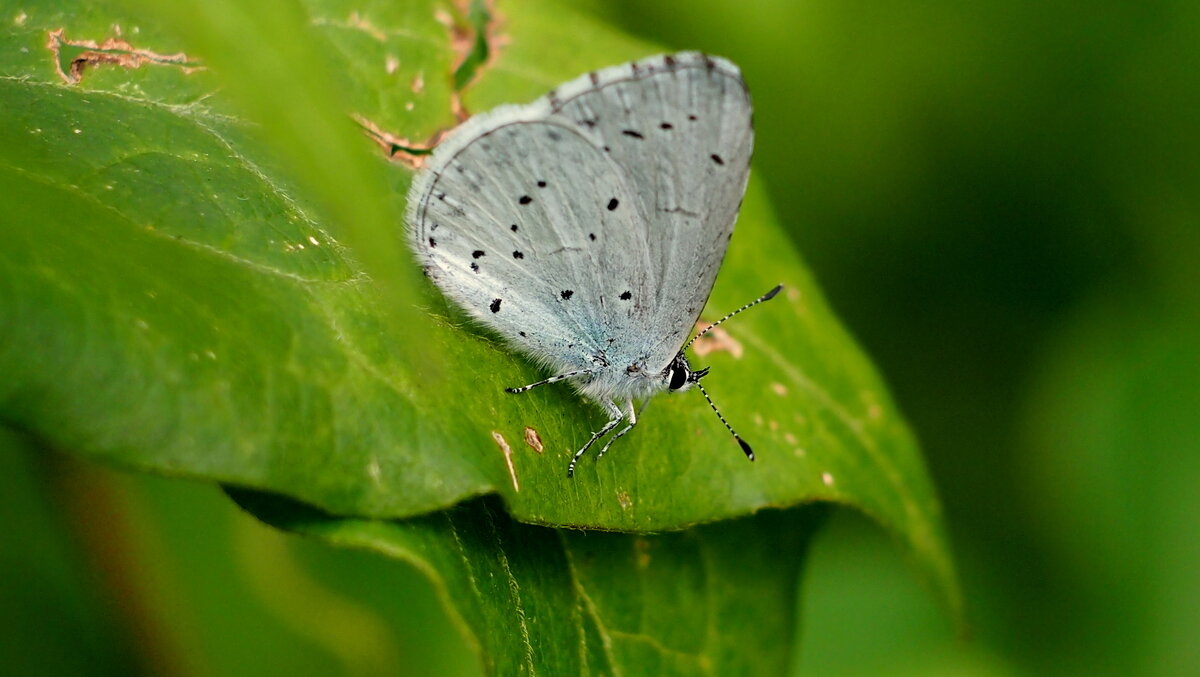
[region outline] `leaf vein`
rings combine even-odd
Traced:
[[[561,530],[555,530],[562,546],[572,586],[579,597],[581,602],[595,623],[601,638],[601,645],[608,660],[613,677],[619,677],[623,674],[615,659],[612,649],[612,633],[601,618],[598,608],[584,587],[577,570],[571,550]]]
[[[525,651],[525,659],[531,676],[537,674],[534,660],[534,654],[527,625],[525,611],[521,597],[520,588],[518,581],[513,573],[491,510],[484,506],[483,511],[487,517],[495,542],[500,563],[506,577],[516,612]]]

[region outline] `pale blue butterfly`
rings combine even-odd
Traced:
[[[720,414],[700,382],[709,369],[693,370],[683,352],[703,333],[687,338],[708,298],[728,244],[747,183],[753,142],[752,110],[748,92],[737,67],[725,59],[689,52],[658,56],[589,73],[559,87],[529,105],[501,107],[469,119],[438,147],[409,190],[409,240],[426,272],[449,298],[556,376],[508,391],[513,394],[565,379],[609,414],[609,419],[573,456],[567,469],[570,477],[579,458],[597,441],[627,421],[604,445],[597,459],[638,422],[634,404],[658,393],[698,388],[751,461],[755,454]],[[780,286],[716,322],[776,296]]]

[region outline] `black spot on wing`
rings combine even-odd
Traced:
[[[546,181],[542,180],[538,180],[540,181],[537,181],[537,185],[539,188],[543,188],[547,185]]]
[[[619,199],[615,198],[611,198],[607,205],[607,210],[611,211],[615,210],[619,205]]]
[[[472,258],[477,259],[484,256],[485,254],[486,253],[482,250],[474,250],[472,253]]]
[[[667,122],[663,122],[658,126],[663,130],[669,130],[673,129],[673,125],[671,123]]]
[[[569,290],[563,290],[560,295],[563,300],[569,300],[573,295],[575,291],[567,289]]]
[[[501,307],[502,299],[496,298],[491,303],[489,307],[492,313],[498,313]]]
[[[433,237],[428,237],[428,241],[430,248],[434,248],[438,245],[436,241]]]
[[[520,251],[513,251],[512,255],[514,259],[522,259],[524,258],[524,254]]]
[[[518,225],[516,224],[512,224],[509,229],[513,232],[517,232],[518,230]]]
[[[619,298],[622,300],[630,300],[632,295],[631,296],[631,292],[627,290],[621,294],[620,294]]]
[[[526,205],[532,202],[533,198],[528,195],[522,195],[517,201],[522,205]]]
[[[718,165],[724,165],[724,161],[718,154],[713,154],[709,157]]]
[[[590,241],[595,241],[596,239],[596,237],[594,233],[589,233],[588,238],[589,236]]]
[[[621,131],[623,135],[638,139],[644,139],[644,136],[639,132],[635,130],[626,129]]]
[[[471,262],[470,267],[472,271],[478,273],[479,271],[479,266],[475,261]]]

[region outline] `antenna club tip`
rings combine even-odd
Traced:
[[[749,444],[739,437],[734,436],[736,440],[749,460],[754,462],[755,457],[754,453]]]
[[[775,297],[783,288],[783,284],[781,283],[775,286],[775,287],[765,294],[762,298],[763,301],[767,301]]]

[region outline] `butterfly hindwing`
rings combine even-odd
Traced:
[[[619,252],[646,251],[645,228],[632,200],[626,209],[608,210],[610,196],[630,194],[619,169],[579,133],[554,121],[511,118],[498,121],[460,150],[432,179],[413,232],[419,254],[438,285],[477,319],[511,341],[563,370],[591,367],[594,357],[618,340],[611,332],[609,304],[617,302],[620,292],[605,288],[605,263]],[[582,184],[604,198],[581,200],[576,188]],[[553,146],[553,152],[532,150],[543,144]],[[641,294],[648,282],[637,284]]]

